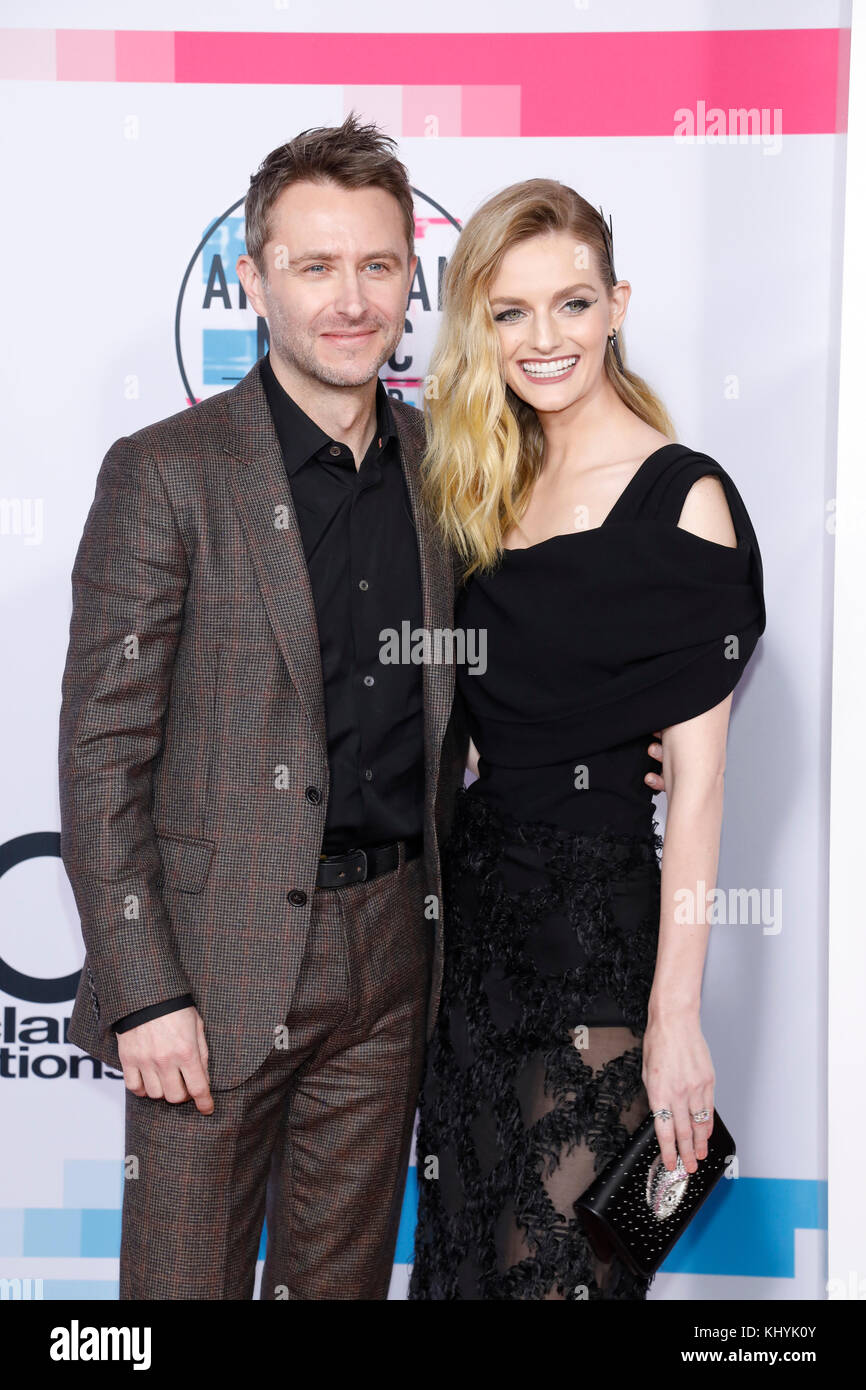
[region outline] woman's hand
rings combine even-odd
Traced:
[[[470,737],[467,762],[467,768],[476,779],[479,775],[478,765],[479,753]]]
[[[648,752],[651,757],[663,764],[663,754],[662,731],[654,731],[655,742],[651,742],[648,746]],[[662,792],[667,790],[662,773],[648,772],[643,779],[647,785],[651,787],[654,792]]]
[[[643,1041],[643,1078],[652,1111],[664,1108],[672,1112],[672,1119],[655,1118],[655,1127],[665,1168],[671,1172],[676,1166],[678,1152],[688,1173],[697,1171],[697,1160],[706,1157],[708,1140],[713,1126],[715,1076],[711,1056],[701,1030],[699,1015],[692,1010],[655,1012],[651,999],[647,1025]],[[710,1118],[705,1122],[694,1121],[691,1114],[706,1109]]]

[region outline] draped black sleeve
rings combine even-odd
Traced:
[[[680,445],[666,445],[645,461],[600,527],[553,537],[528,549],[507,551],[489,583],[477,583],[463,617],[487,632],[489,675],[460,674],[478,728],[483,730],[482,756],[510,766],[538,767],[558,762],[575,750],[589,754],[693,718],[721,702],[736,687],[766,625],[762,558],[752,522],[736,485],[716,460]],[[709,541],[677,525],[686,494],[698,477],[716,475],[724,488],[737,538],[736,548]]]

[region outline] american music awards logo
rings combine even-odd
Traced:
[[[185,270],[178,298],[175,322],[175,344],[179,370],[189,405],[232,387],[245,376],[268,346],[267,324],[249,305],[235,269],[238,256],[245,252],[243,197],[207,227]],[[439,319],[442,275],[462,225],[435,200],[413,187],[415,206],[415,246],[418,262],[409,298],[404,336],[396,353],[379,371],[388,392],[415,405],[421,405],[424,365],[428,362]]]

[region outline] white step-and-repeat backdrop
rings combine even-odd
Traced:
[[[83,951],[74,901],[58,857],[57,725],[70,610],[70,572],[100,462],[112,441],[238,381],[264,349],[263,326],[242,302],[234,266],[244,240],[242,204],[250,175],[267,152],[305,127],[339,123],[351,108],[396,136],[415,188],[418,270],[402,349],[381,373],[394,393],[415,402],[438,320],[438,282],[461,225],[480,202],[506,184],[535,175],[562,179],[614,217],[617,272],[634,286],[626,332],[630,361],[666,401],[683,441],[716,457],[737,483],[757,529],[765,564],[768,630],[733,702],[719,885],[731,910],[713,929],[704,986],[704,1025],[717,1073],[716,1103],[738,1143],[738,1174],[722,1184],[662,1268],[652,1298],[826,1298],[826,874],[834,475],[849,4],[827,0],[730,0],[725,6],[682,0],[482,4],[329,3],[313,7],[145,0],[5,0],[0,17],[4,299],[2,443],[2,798],[0,808],[0,1279],[30,1279],[36,1296],[116,1299],[122,1181],[123,1081],[64,1039]],[[417,1187],[410,1171],[391,1297],[405,1293]]]

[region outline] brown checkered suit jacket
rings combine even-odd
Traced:
[[[112,1022],[136,1009],[190,991],[205,1023],[213,1088],[238,1085],[264,1061],[288,1010],[304,949],[326,814],[329,773],[316,616],[292,498],[257,363],[236,387],[114,442],[104,459],[72,572],[73,607],[62,689],[59,748],[62,857],[79,907],[86,956],[69,1028],[69,1038],[91,1055],[120,1067]],[[442,903],[438,851],[463,774],[468,736],[453,704],[454,667],[430,663],[423,666],[425,767],[424,852],[428,889]],[[392,405],[418,538],[425,629],[452,627],[454,561],[421,511],[418,466],[424,445],[423,413],[395,399]],[[429,922],[437,940],[428,1010],[428,1039],[436,1018],[442,974],[442,914]],[[311,786],[322,790],[318,805],[305,796]]]

